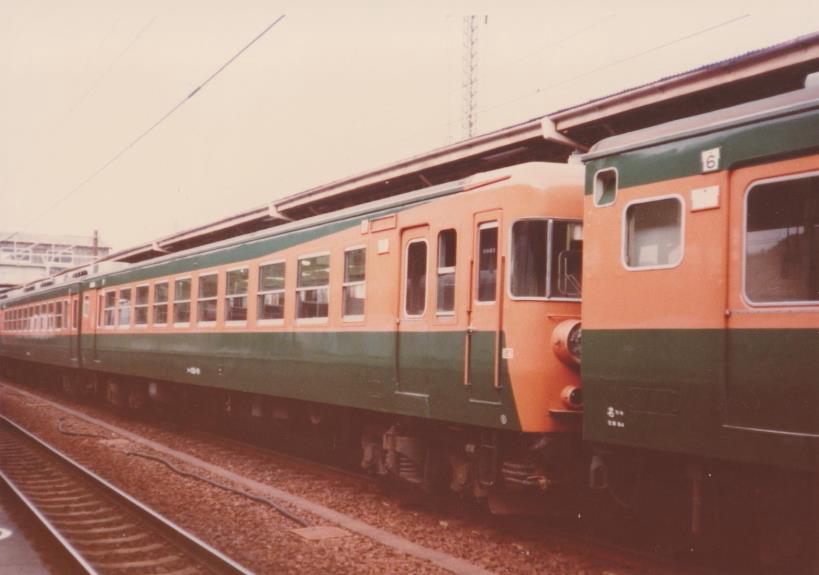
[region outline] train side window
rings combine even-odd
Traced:
[[[77,300],[72,300],[71,305],[71,329],[77,329],[79,321],[79,309]]]
[[[478,232],[478,254],[477,279],[476,283],[477,289],[477,301],[486,303],[494,302],[496,297],[497,279],[498,222],[487,222],[479,225]]]
[[[363,318],[366,293],[366,253],[365,248],[352,248],[345,251],[344,256],[344,274],[342,292],[342,315],[345,320],[359,320]]]
[[[593,191],[594,205],[599,207],[612,204],[615,200],[618,187],[618,174],[616,169],[609,168],[598,171],[594,176]]]
[[[54,330],[62,330],[63,324],[63,301],[59,301],[54,304]]]
[[[174,286],[174,294],[173,319],[174,325],[186,326],[190,324],[191,300],[191,278],[175,279]]]
[[[118,313],[118,326],[129,326],[131,318],[132,290],[129,288],[119,290]]]
[[[296,294],[297,298],[297,319],[323,319],[328,317],[329,301],[329,277],[330,257],[328,253],[305,257],[298,259],[297,282]]]
[[[427,258],[427,240],[420,239],[410,241],[407,245],[407,252],[405,278],[405,315],[418,317],[424,315],[426,304],[426,280]]]
[[[669,268],[678,265],[682,259],[683,251],[683,240],[682,199],[676,196],[668,196],[630,203],[625,210],[624,251],[623,255],[625,267],[632,270]]]
[[[215,273],[198,276],[197,323],[211,323],[215,322],[217,318],[218,296],[218,275]]]
[[[85,318],[89,317],[90,311],[90,297],[89,295],[85,295],[84,297],[82,314]]]
[[[816,304],[819,300],[819,196],[819,175],[814,173],[808,177],[802,177],[759,183],[749,189],[746,196],[745,279],[745,293],[750,302],[765,304]]]
[[[453,315],[455,307],[455,277],[457,240],[456,229],[447,229],[440,232],[438,237],[436,304],[436,311],[438,315]]]
[[[227,272],[225,307],[226,307],[225,320],[229,322],[245,322],[247,318],[248,301],[247,300],[249,273],[248,268],[232,270]]]
[[[140,326],[147,325],[148,321],[149,286],[147,285],[136,286],[134,308],[134,324]]]
[[[47,326],[46,328],[48,332],[54,330],[56,321],[55,318],[55,304],[50,302],[47,306],[46,319],[47,317]]]
[[[116,322],[116,291],[110,291],[104,294],[104,305],[103,326],[114,326]]]
[[[168,290],[169,286],[168,282],[162,282],[154,285],[153,323],[155,325],[166,325],[168,321]]]
[[[262,321],[269,320],[283,320],[284,316],[285,294],[285,279],[286,265],[284,261],[279,261],[259,266],[257,298],[257,319]]]

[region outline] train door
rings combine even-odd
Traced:
[[[796,436],[819,436],[819,392],[816,383],[819,373],[816,353],[819,348],[819,208],[819,155],[740,169],[731,174],[730,195],[730,244],[731,248],[726,341],[725,425],[731,428],[767,433],[784,433]]]
[[[469,324],[466,335],[465,381],[469,387],[470,401],[486,403],[499,403],[498,391],[503,383],[500,368],[500,356],[502,327],[504,259],[502,255],[502,210],[491,210],[475,214],[473,222],[473,256],[471,264],[471,285],[468,309]]]
[[[429,394],[426,383],[429,367],[428,363],[431,355],[428,318],[430,303],[430,261],[432,252],[429,239],[429,227],[424,225],[403,229],[401,233],[400,297],[397,318],[396,349],[396,369],[397,391],[407,393]]]
[[[68,307],[66,318],[68,334],[69,359],[70,363],[73,367],[81,367],[80,328],[80,314],[81,296],[78,291],[72,288],[69,292]]]

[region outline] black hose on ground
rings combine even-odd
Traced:
[[[176,473],[182,476],[203,481],[211,485],[232,493],[240,495],[257,502],[266,504],[282,515],[304,527],[309,527],[310,525],[307,521],[296,515],[269,499],[259,496],[253,495],[199,475],[182,470],[175,466],[171,463],[159,457],[139,452],[125,451],[126,455],[140,457],[151,460],[164,464]]]

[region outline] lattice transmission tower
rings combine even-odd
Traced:
[[[474,136],[477,119],[477,48],[479,20],[477,15],[466,15],[463,17],[462,72],[462,135],[465,139]]]

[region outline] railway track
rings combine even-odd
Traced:
[[[507,550],[509,541],[521,541],[520,545],[512,546],[516,553],[528,556],[532,547],[531,561],[551,565],[550,551],[542,551],[529,544],[537,540],[551,541],[559,554],[591,561],[597,567],[605,564],[607,573],[671,573],[708,575],[725,572],[719,569],[710,569],[701,565],[677,564],[671,559],[645,549],[638,549],[587,533],[582,526],[538,522],[538,518],[500,517],[487,515],[476,508],[465,508],[453,499],[451,508],[441,499],[426,503],[392,490],[390,496],[399,505],[383,509],[408,508],[410,516],[420,509],[434,509],[439,524],[463,524],[482,532],[504,532],[503,548]],[[68,432],[77,425],[67,424],[65,430],[58,423],[55,428],[64,434],[102,437],[105,432],[127,439],[169,458],[206,470],[214,476],[244,487],[249,491],[289,502],[297,509],[309,511],[352,532],[370,538],[377,529],[315,505],[299,497],[287,497],[274,488],[259,484],[251,478],[234,474],[200,461],[196,457],[159,444],[136,433],[64,404],[65,399],[48,394],[36,393],[3,383],[0,389],[13,390],[36,408],[47,406],[58,410],[71,420],[83,421],[100,429],[91,433]],[[188,435],[209,444],[208,453],[218,461],[229,460],[230,446],[251,458],[255,455],[266,461],[270,457],[289,462],[299,470],[329,477],[342,477],[373,487],[373,479],[323,463],[237,438],[198,429],[194,435]],[[388,535],[377,538],[379,542],[401,552],[406,552],[430,560],[428,551],[408,549],[408,544]],[[456,573],[470,573],[489,572],[473,566],[461,567],[453,558],[437,559],[435,563],[449,567]],[[53,421],[64,419],[62,415],[51,414]],[[556,572],[574,572],[555,567]],[[455,536],[446,527],[447,537]],[[265,463],[273,469],[279,465]]]
[[[246,574],[250,571],[171,522],[7,419],[0,415],[0,477],[44,525],[74,559],[79,569],[90,574],[119,574],[142,573],[177,575],[216,574]]]

